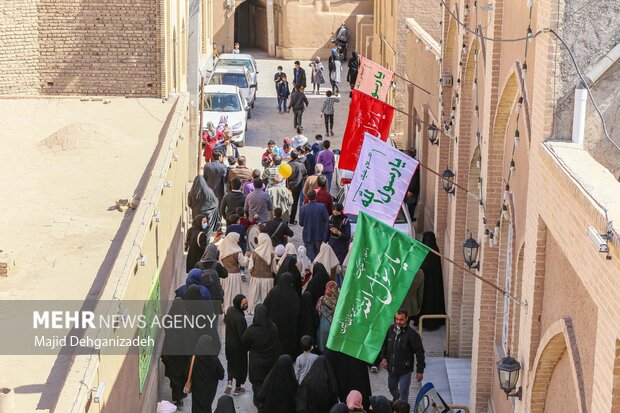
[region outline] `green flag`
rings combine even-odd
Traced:
[[[348,266],[331,326],[327,347],[333,350],[341,352],[369,363],[373,363],[382,347],[387,330],[404,299],[416,274],[429,251],[427,246],[361,211],[358,220],[357,227]]]

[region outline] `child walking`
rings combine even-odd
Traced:
[[[328,90],[326,93],[326,98],[323,103],[321,114],[321,117],[324,117],[326,133],[326,136],[334,136],[333,130],[334,118],[334,103],[340,102],[339,97],[333,96],[332,91]]]

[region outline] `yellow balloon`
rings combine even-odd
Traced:
[[[282,177],[286,179],[292,174],[292,170],[291,166],[287,163],[284,163],[280,165],[278,169],[279,174],[283,176]]]

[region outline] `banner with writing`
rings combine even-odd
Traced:
[[[417,160],[408,156],[397,149],[381,141],[375,136],[365,133],[359,160],[346,196],[344,207],[346,213],[357,215],[363,211],[389,225],[393,225],[397,217],[411,180],[419,164]]]
[[[394,72],[362,56],[361,55],[357,78],[355,84],[355,89],[367,94],[377,99],[384,101],[387,96]]]
[[[359,217],[350,257],[331,326],[327,346],[332,350],[338,351],[372,364],[381,350],[386,333],[403,301],[418,271],[429,251],[429,247],[362,212]]]
[[[385,142],[388,138],[394,114],[394,108],[386,103],[374,98],[359,91],[353,89],[347,124],[341,149],[341,153],[338,164],[339,168],[351,171],[355,170],[362,145],[364,137],[364,133],[368,133]]]

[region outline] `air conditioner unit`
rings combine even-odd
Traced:
[[[440,79],[440,83],[442,87],[449,87],[453,85],[453,77],[450,75],[442,75]]]

